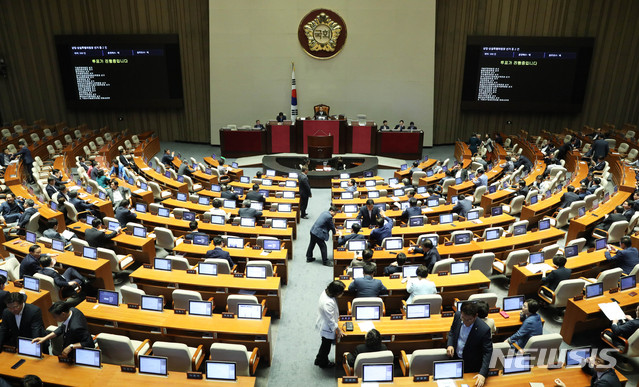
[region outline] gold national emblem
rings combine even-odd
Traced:
[[[330,59],[339,53],[345,44],[347,36],[347,30],[344,20],[336,13],[327,9],[315,9],[303,17],[298,28],[298,38],[302,49],[309,55],[317,59]]]

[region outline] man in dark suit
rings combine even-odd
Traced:
[[[423,254],[424,265],[428,268],[428,272],[431,273],[435,263],[441,259],[440,255],[430,239],[426,238],[423,242],[422,247],[413,247],[409,248],[409,253],[418,254]]]
[[[447,354],[450,358],[463,359],[464,373],[479,372],[474,377],[476,386],[481,387],[484,385],[488,370],[493,350],[491,338],[491,331],[488,325],[482,320],[477,318],[478,309],[476,303],[466,302],[461,306],[461,312],[456,312],[447,340]]]
[[[631,218],[635,213],[634,204],[636,203],[630,200],[626,200],[623,204],[623,208],[624,210],[623,214],[626,219],[630,222]]]
[[[385,215],[384,211],[380,209],[380,216],[376,220],[376,228],[372,230],[370,234],[369,241],[373,246],[381,246],[384,239],[392,236],[393,220]]]
[[[639,306],[637,306],[635,313],[635,318],[628,315],[625,316],[625,321],[613,320],[612,322],[611,329],[614,335],[622,338],[627,339],[639,329]]]
[[[72,191],[68,193],[69,201],[74,207],[78,213],[80,218],[86,218],[86,214],[80,214],[87,211],[90,212],[93,216],[98,217],[100,216],[99,212],[93,208],[92,204],[89,203],[82,199],[78,198],[77,191]]]
[[[571,204],[576,201],[580,200],[579,196],[575,191],[575,187],[572,185],[568,185],[566,188],[567,192],[563,194],[561,198],[561,202],[559,208],[561,209],[570,207]]]
[[[92,228],[86,229],[85,234],[85,239],[90,247],[101,247],[109,249],[114,249],[114,244],[112,240],[115,237],[120,234],[121,228],[120,226],[116,231],[113,231],[107,234],[104,230],[103,232],[104,227],[103,222],[99,218],[95,218],[92,222]]]
[[[525,179],[524,181],[523,179],[518,182],[518,187],[519,187],[516,193],[516,196],[522,195],[526,198],[528,194],[530,189],[529,188],[526,184]]]
[[[600,357],[601,351],[594,351],[597,355],[586,359],[585,363],[582,367],[582,370],[589,375],[591,375],[590,387],[621,387],[622,385],[618,378],[613,365],[607,361]],[[560,379],[555,379],[555,387],[566,387],[567,385]]]
[[[20,264],[19,273],[20,278],[24,278],[25,275],[32,276],[36,273],[40,272],[41,268],[39,262],[41,255],[42,250],[40,246],[35,244],[29,247],[29,253],[25,257]]]
[[[606,215],[606,216],[603,222],[596,227],[605,231],[608,231],[613,223],[619,221],[626,221],[627,219],[623,214],[624,210],[622,206],[616,206],[614,213]]]
[[[46,192],[52,200],[54,194],[59,191],[58,190],[55,185],[55,179],[52,175],[47,178],[47,184],[45,188]]]
[[[597,171],[602,172],[605,168],[605,161],[603,157],[599,157],[596,162],[593,158],[593,160],[592,164],[589,168],[589,174]]]
[[[364,277],[354,279],[349,286],[348,290],[356,295],[354,297],[377,297],[380,295],[388,293],[388,289],[383,284],[381,280],[373,278],[376,268],[372,264],[366,263],[363,268]]]
[[[397,130],[401,131],[405,129],[405,125],[403,120],[400,120],[398,124],[393,128],[396,130]]]
[[[245,200],[255,201],[263,203],[265,203],[265,197],[260,194],[259,191],[259,186],[258,184],[254,184],[251,191],[247,192],[246,195]]]
[[[195,235],[202,236],[208,236],[208,234],[199,231],[198,227],[198,223],[195,219],[189,223],[189,227],[190,231],[189,233],[185,234],[185,240],[193,240]]]
[[[471,157],[478,153],[478,148],[481,144],[481,135],[479,134],[474,134],[470,137],[469,142],[469,148],[471,153]]]
[[[254,129],[265,129],[264,125],[262,124],[261,124],[260,120],[256,120],[256,122],[254,126]]]
[[[301,172],[298,176],[298,182],[300,198],[300,216],[305,219],[308,219],[307,210],[308,203],[309,199],[312,195],[311,189],[307,174],[308,174],[308,166],[303,166]]]
[[[183,159],[178,169],[177,174],[179,176],[189,176],[189,177],[193,176],[193,172],[194,172],[189,166],[187,159]]]
[[[471,200],[466,198],[466,195],[462,194],[458,195],[458,200],[456,204],[452,209],[452,213],[456,213],[465,218],[470,210],[472,210],[473,205]]]
[[[205,258],[216,258],[223,259],[227,260],[232,271],[235,265],[231,257],[229,252],[223,250],[224,242],[223,238],[219,236],[215,236],[213,239],[214,246],[214,250],[208,250],[205,255]]]
[[[571,275],[571,269],[565,268],[567,260],[565,256],[561,254],[558,254],[553,257],[553,264],[558,268],[549,272],[546,271],[542,272],[542,280],[541,278],[542,285],[548,288],[553,291],[555,290],[560,282],[564,280],[570,279]]]
[[[337,211],[336,207],[332,206],[328,210],[321,213],[313,225],[310,231],[310,240],[306,255],[306,262],[312,262],[316,259],[312,257],[315,245],[319,245],[322,257],[323,266],[333,266],[333,262],[328,260],[326,241],[329,239],[329,232],[333,232],[334,235],[336,231],[333,218]]]
[[[131,222],[135,222],[137,219],[137,214],[133,213],[130,209],[130,203],[128,199],[124,199],[120,204],[120,206],[116,208],[115,213],[115,217],[123,228],[127,223]]]
[[[21,214],[24,210],[21,198],[17,198],[11,193],[7,193],[5,200],[0,206],[0,213],[4,218],[6,223],[12,223],[17,222]]]
[[[388,121],[387,120],[383,120],[383,122],[381,126],[378,128],[381,130],[389,130],[390,128],[388,124]]]
[[[253,208],[251,208],[251,200],[244,200],[243,203],[243,208],[239,208],[238,215],[242,218],[253,218],[257,220],[257,218],[262,216],[262,211],[259,211]]]
[[[4,290],[7,279],[4,275],[0,275],[0,314],[6,308],[5,299],[5,297],[9,295],[10,294],[9,292]],[[0,345],[1,347],[1,342]]]
[[[415,124],[411,121],[409,124],[408,128],[406,129],[411,130],[417,130],[417,128]]]
[[[601,158],[605,159],[609,152],[609,145],[607,141],[602,138],[595,140],[592,146],[593,154],[593,160],[598,160]]]
[[[161,161],[165,166],[173,168],[172,167],[172,163],[174,156],[175,152],[171,152],[169,149],[165,149]]]
[[[395,273],[402,272],[403,268],[403,267],[406,263],[407,258],[405,254],[402,252],[397,254],[396,261],[391,263],[390,265],[385,268],[384,269],[383,275],[385,276],[389,276]]]
[[[351,228],[351,234],[347,235],[342,235],[342,230],[338,231],[338,237],[339,235],[337,246],[344,246],[348,241],[353,240],[365,240],[365,236],[358,233],[361,229],[361,225],[358,223],[354,223]]]
[[[287,118],[283,113],[284,112],[280,112],[276,118],[277,122],[282,122],[286,121],[286,117]]]
[[[107,190],[107,195],[111,201],[114,209],[116,209],[122,204],[123,200],[131,198],[131,192],[129,188],[125,187],[120,187],[118,180],[112,179],[109,184],[109,188]]]
[[[561,146],[560,146],[558,150],[559,150],[556,156],[556,159],[559,160],[565,160],[567,153],[571,150],[571,146],[570,142],[566,142]]]
[[[24,165],[27,171],[29,178],[29,183],[33,183],[34,181],[32,173],[33,158],[31,152],[28,147],[26,141],[20,139],[21,143],[21,147],[19,151],[10,158],[15,159],[16,157],[21,156]]]
[[[362,227],[368,227],[372,224],[375,224],[376,220],[380,213],[379,208],[374,206],[374,202],[373,199],[367,199],[365,206],[361,207],[356,217],[357,220],[360,220]]]
[[[74,307],[63,301],[56,301],[48,310],[57,322],[62,323],[55,331],[50,333],[43,337],[34,338],[32,342],[42,344],[48,340],[59,336],[63,336],[63,350],[60,355],[67,358],[73,350],[77,348],[94,348],[94,343],[88,328],[88,323],[83,313]]]
[[[408,221],[411,217],[416,216],[421,216],[422,212],[421,208],[417,206],[417,198],[413,197],[409,199],[409,207],[407,208],[402,212],[401,219]]]
[[[621,268],[624,274],[629,274],[636,265],[639,264],[639,252],[636,248],[631,246],[631,238],[628,236],[623,236],[620,241],[621,250],[617,250],[615,255],[611,257],[610,250],[610,245],[605,253],[606,260],[613,260],[617,262],[617,266]]]
[[[533,168],[533,163],[525,156],[520,154],[518,156],[514,166],[515,170],[519,168],[519,167],[523,165],[523,170],[524,172],[528,172],[532,170]]]
[[[220,188],[221,188],[220,197],[223,199],[232,200],[236,201],[239,199],[238,195],[234,192],[232,187],[224,184],[222,184]]]
[[[2,346],[7,345],[16,347],[18,337],[33,338],[39,337],[45,334],[41,309],[35,305],[26,303],[27,295],[22,293],[14,292],[4,297],[3,301],[7,306],[2,313],[2,322],[0,325],[0,353],[2,350]]]
[[[40,256],[40,264],[42,268],[41,274],[51,277],[54,281],[55,285],[60,288],[62,297],[66,298],[68,303],[75,305],[79,304],[85,297],[84,293],[79,294],[82,286],[88,285],[88,280],[73,267],[68,267],[62,275],[57,272],[54,268],[56,260],[46,256]]]
[[[29,222],[31,217],[39,211],[35,207],[35,202],[31,199],[26,199],[24,205],[25,209],[18,220],[17,229],[17,235],[26,235],[26,227]]]

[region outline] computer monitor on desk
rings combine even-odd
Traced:
[[[491,211],[491,215],[494,216],[499,216],[503,214],[503,210],[502,206],[495,206],[497,207],[492,207]]]
[[[471,234],[469,233],[461,233],[463,234],[458,234],[454,236],[453,244],[456,245],[469,244],[471,240]]]
[[[368,192],[368,198],[374,199],[375,198],[379,198],[380,196],[380,195],[379,191],[373,190]]]
[[[40,280],[37,278],[25,275],[23,278],[23,285],[24,289],[36,292],[40,292]]]
[[[504,366],[503,373],[505,375],[516,373],[530,372],[532,367],[531,360],[529,355],[517,355],[515,356],[506,356],[503,362]]]
[[[578,255],[579,251],[579,246],[577,245],[569,245],[571,246],[566,246],[564,249],[564,253],[566,258],[570,258]]]
[[[163,311],[164,298],[157,296],[141,295],[141,309],[143,310],[161,312]]]
[[[35,233],[30,231],[26,231],[25,238],[26,241],[33,244],[37,243],[37,238]]]
[[[236,363],[232,362],[210,361],[205,362],[206,375],[206,379],[209,380],[235,381],[237,379],[236,370]]]
[[[524,224],[520,225],[518,225],[514,226],[513,231],[513,235],[515,236],[522,235],[526,234],[527,230],[527,226]]]
[[[433,380],[451,379],[459,379],[463,377],[463,360],[453,360],[449,361],[433,361]]]
[[[355,320],[380,320],[381,316],[381,311],[379,305],[375,306],[355,306]]]
[[[217,274],[217,264],[213,263],[208,263],[202,262],[198,264],[198,274],[203,275],[211,275],[216,276]]]
[[[83,348],[76,348],[74,352],[74,361],[75,365],[99,368],[101,367],[101,352],[99,349]]]
[[[262,266],[247,266],[246,269],[246,278],[257,279],[266,279],[267,276],[266,271],[266,267]]]
[[[419,319],[430,318],[430,304],[406,304],[406,319]]]
[[[244,245],[244,241],[243,238],[237,237],[229,237],[231,236],[227,237],[227,245],[230,249],[231,248],[243,249]]]
[[[358,211],[357,205],[353,204],[345,204],[343,207],[343,212],[346,213],[357,213]]]
[[[344,224],[344,228],[351,231],[353,224],[358,223],[361,227],[361,223],[359,220],[355,219],[346,219]]]
[[[98,292],[98,303],[101,304],[113,306],[118,306],[119,304],[119,293],[116,291],[111,291],[103,289],[99,289]]]
[[[221,215],[211,215],[211,224],[220,225],[224,225],[226,220],[225,216]]]
[[[171,271],[171,261],[170,259],[160,258],[154,258],[154,269],[158,270],[167,271]]]
[[[212,302],[208,301],[189,300],[189,309],[188,311],[189,315],[204,316],[210,317],[212,314]]]
[[[237,310],[238,314],[237,315],[238,319],[262,319],[262,304],[237,304]]]
[[[424,217],[422,216],[414,216],[409,218],[409,227],[420,227],[424,225]]]
[[[594,284],[586,285],[585,290],[585,294],[586,298],[590,298],[597,297],[603,295],[603,283],[592,283]]]
[[[522,295],[523,296],[518,296],[504,297],[503,302],[503,311],[507,311],[505,312],[516,310],[521,310],[523,306],[524,300],[524,296]]]
[[[587,347],[580,348],[570,349],[566,351],[566,356],[565,363],[566,367],[582,367],[585,362],[591,355],[591,348]]]
[[[277,239],[265,239],[263,242],[263,249],[267,251],[280,251],[281,249],[281,241]]]
[[[52,241],[52,249],[61,252],[63,252],[65,248],[64,241],[62,240],[53,238]]]
[[[448,224],[453,222],[453,215],[451,214],[442,214],[438,217],[440,218],[439,221],[440,224]]]
[[[182,220],[187,221],[194,221],[196,216],[195,217],[195,213],[188,211],[182,213]]]
[[[539,231],[541,231],[546,230],[550,228],[550,219],[543,219],[539,221],[538,226]]]
[[[542,252],[537,252],[533,253],[530,253],[529,259],[529,263],[532,264],[536,264],[543,263],[544,261],[544,253]]]
[[[486,232],[486,239],[487,241],[499,239],[501,233],[499,229],[488,229]]]
[[[210,244],[209,237],[208,235],[194,235],[193,238],[193,243],[194,245],[207,246]]]
[[[240,217],[240,226],[243,227],[255,227],[256,223],[256,222],[255,218],[242,217],[241,219]]]
[[[451,263],[450,269],[451,275],[462,274],[470,273],[469,272],[469,261],[458,261],[460,262],[455,262]]]
[[[42,357],[41,344],[37,343],[32,343],[32,339],[30,338],[18,337],[18,346],[17,351],[19,355],[40,358]]]
[[[283,198],[288,199],[294,199],[295,197],[295,192],[291,191],[284,191],[282,195]]]
[[[170,209],[163,207],[159,207],[158,210],[157,216],[158,214],[158,216],[167,218],[170,217]]]
[[[287,220],[282,218],[276,218],[272,219],[271,227],[275,229],[286,229],[287,227]]]
[[[147,212],[147,207],[145,203],[136,203],[135,208],[136,212],[145,213]]]
[[[288,203],[278,203],[278,204],[277,208],[278,212],[283,212],[290,213],[292,210],[292,204]]]
[[[393,383],[393,364],[364,364],[362,371],[362,383]]]
[[[341,199],[345,199],[348,200],[353,199],[353,192],[342,192],[341,195]]]
[[[470,221],[479,219],[479,212],[478,210],[475,210],[467,212],[466,217],[466,219]]]
[[[405,278],[410,278],[417,277],[417,273],[416,272],[419,266],[417,265],[406,265],[402,267],[402,277]]]
[[[624,276],[620,278],[619,282],[620,284],[620,288],[622,291],[628,289],[635,288],[636,284],[636,276],[634,275],[627,275],[629,276]]]
[[[363,268],[364,267],[353,267],[352,270],[352,277],[353,279],[362,278],[364,277]]]
[[[271,177],[275,177],[276,175],[276,171],[274,170],[268,169],[265,171],[265,175]]]
[[[142,374],[166,376],[168,375],[167,361],[168,361],[167,357],[152,356],[146,355],[139,355],[139,373]]]
[[[600,238],[595,241],[595,250],[598,250],[605,249],[607,245],[607,238]]]
[[[401,238],[386,238],[384,242],[384,246],[383,246],[385,250],[399,250],[403,249],[403,239]]]
[[[350,251],[354,251],[356,252],[365,250],[366,246],[366,240],[351,240],[347,242],[347,250]]]
[[[226,199],[223,203],[223,207],[227,209],[235,209],[236,207],[236,202],[235,200],[231,200]]]
[[[578,208],[578,217],[583,217],[585,215],[586,211],[586,207],[584,206]]]
[[[439,206],[439,199],[437,198],[430,199],[430,197],[427,201],[427,206],[430,207],[435,207]]]

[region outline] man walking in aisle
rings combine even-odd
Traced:
[[[327,255],[327,247],[326,242],[329,238],[329,232],[332,231],[334,235],[336,231],[333,220],[333,216],[337,213],[337,207],[331,206],[328,211],[322,212],[317,219],[311,229],[310,234],[310,240],[306,255],[307,262],[312,262],[316,259],[313,258],[313,252],[316,244],[319,245],[322,257],[322,262],[324,266],[333,266],[332,261],[329,261]]]
[[[298,176],[298,180],[300,197],[300,216],[305,219],[308,219],[307,209],[309,198],[312,197],[311,189],[309,181],[307,176],[308,172],[308,167],[304,166]]]

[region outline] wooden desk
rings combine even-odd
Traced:
[[[135,202],[140,202],[148,204],[154,203],[154,199],[153,194],[150,190],[142,191],[139,187],[130,184],[122,179],[114,178],[119,184],[119,186],[127,188],[131,191],[132,201]]]
[[[153,259],[155,256],[155,238],[149,237],[147,233],[147,238],[134,237],[123,232],[111,240],[115,242],[115,251],[119,254],[131,254],[135,260],[144,263],[152,263]],[[77,222],[68,226],[68,229],[75,233],[84,240],[86,229],[91,228],[91,226],[83,222]],[[149,234],[154,230],[147,230]]]
[[[278,276],[282,279],[282,283],[287,285],[288,275],[288,259],[291,255],[287,249],[283,249],[279,251],[273,251],[266,255],[262,255],[263,249],[256,250],[250,247],[246,247],[242,249],[238,249],[226,247],[222,249],[229,252],[234,262],[238,267],[236,272],[243,272],[248,261],[253,260],[265,260],[270,261],[277,270]],[[204,260],[206,252],[215,248],[212,243],[206,246],[183,243],[175,247],[174,252],[177,254],[183,255],[188,259],[190,264],[195,265]]]
[[[59,264],[76,268],[80,273],[95,275],[95,287],[111,290],[115,290],[112,274],[110,262],[105,259],[99,258],[95,260],[81,257],[69,251],[61,252],[48,248],[42,244],[38,244],[41,248],[43,254],[59,254],[55,259]],[[20,261],[28,254],[28,250],[32,243],[17,239],[3,243],[5,250],[12,252]]]
[[[596,330],[600,331],[606,328],[609,328],[611,323],[601,310],[597,304],[613,302],[612,297],[619,302],[619,306],[629,315],[633,315],[636,307],[639,302],[639,295],[631,296],[630,293],[637,292],[638,288],[635,288],[611,294],[607,290],[602,296],[576,301],[572,299],[568,300],[560,333],[566,343],[571,344],[573,338],[576,333],[592,330]]]
[[[429,275],[428,280],[434,282],[438,290],[438,293],[443,297],[442,305],[447,306],[452,306],[455,298],[462,300],[467,300],[470,295],[480,293],[489,288],[490,284],[490,280],[481,272],[476,269],[466,274],[440,276],[436,275]],[[400,313],[402,306],[402,301],[408,298],[409,294],[406,290],[407,283],[402,283],[402,279],[392,279],[380,276],[375,278],[381,280],[384,285],[389,290],[389,294],[381,296],[384,301],[387,316],[393,313]],[[347,303],[355,298],[355,294],[349,292],[348,288],[352,280],[342,280],[346,286],[346,291],[344,295],[337,299],[340,314],[347,314]],[[378,272],[384,269],[378,267]]]
[[[271,317],[264,317],[260,320],[236,319],[222,318],[222,314],[214,314],[210,317],[175,314],[173,310],[166,310],[159,312],[129,309],[127,305],[122,304],[118,307],[83,302],[76,307],[86,316],[91,334],[105,332],[124,335],[137,340],[149,339],[153,342],[158,341],[178,342],[193,346],[203,345],[208,349],[213,342],[220,342],[244,345],[248,348],[258,347],[263,360],[270,364],[272,357],[271,347],[272,343],[270,329]]]
[[[411,169],[413,168],[412,163],[410,163],[405,170],[396,170],[394,173],[394,177],[400,180],[400,181],[404,178],[410,177],[411,173]],[[420,162],[417,168],[421,169],[422,170],[428,169],[435,165],[438,160],[437,159],[429,158],[428,160]]]
[[[530,382],[536,382],[544,384],[544,386],[555,386],[554,380],[558,378],[562,380],[567,386],[586,386],[590,385],[590,375],[588,375],[579,368],[566,368],[553,370],[549,370],[544,366],[532,368],[530,373],[526,373],[492,376],[486,379],[486,386],[497,387],[528,386]],[[413,382],[413,377],[395,377],[393,381],[393,385],[398,386],[438,386],[437,381],[421,382],[417,383]],[[455,380],[458,386],[464,383],[470,386],[474,386],[476,373],[465,373],[462,380]],[[623,386],[626,386],[627,378],[617,371],[615,371]],[[343,384],[341,377],[338,381],[338,387],[347,387],[364,383],[352,384]]]
[[[40,293],[28,290],[24,290],[23,288],[16,287],[13,282],[8,281],[5,285],[4,290],[8,292],[21,292],[26,294],[27,298],[26,303],[32,304],[40,308],[42,312],[42,316],[45,327],[51,325],[57,325],[57,323],[50,313],[48,311],[52,304],[52,299],[49,291],[41,289]],[[1,264],[0,268],[2,268]]]
[[[188,193],[188,185],[185,183],[181,183],[157,172],[146,164],[142,158],[135,156],[134,159],[135,165],[139,168],[140,172],[146,176],[148,180],[154,181],[166,188],[172,191],[173,193],[178,192]]]
[[[198,291],[204,299],[214,298],[216,311],[220,313],[225,311],[228,296],[234,294],[242,294],[241,290],[254,292],[259,301],[266,300],[266,305],[272,316],[279,318],[281,313],[281,277],[268,277],[263,280],[257,279],[237,278],[229,274],[220,274],[216,276],[192,274],[188,274],[186,271],[178,270],[167,271],[148,269],[140,267],[130,275],[131,281],[148,294],[163,295],[167,305],[170,306],[172,302],[172,293],[175,288]]]
[[[601,203],[597,209],[589,211],[583,216],[578,218],[574,218],[570,220],[566,240],[573,240],[591,232],[596,226],[596,225],[604,220],[605,215],[614,212],[615,208],[623,204],[632,194],[628,192],[618,191],[616,194],[612,195],[608,201],[604,203]]]
[[[24,376],[31,374],[38,375],[46,385],[72,386],[83,387],[115,387],[151,384],[153,385],[168,386],[185,385],[190,386],[203,385],[220,387],[229,386],[229,382],[218,382],[187,379],[186,373],[170,371],[167,377],[154,376],[135,373],[122,373],[119,365],[103,364],[101,368],[94,368],[60,363],[57,356],[46,355],[40,359],[3,352],[0,356],[0,375],[19,383]],[[235,386],[248,387],[255,385],[255,377],[239,376],[237,382],[231,385]],[[12,365],[21,359],[27,360],[17,369],[11,369]]]

